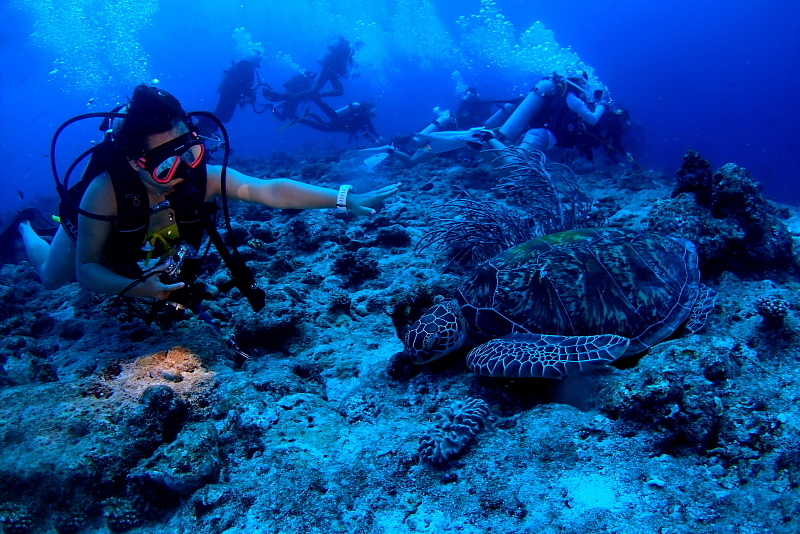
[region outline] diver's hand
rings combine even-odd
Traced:
[[[171,292],[185,287],[185,283],[181,282],[173,284],[166,284],[161,281],[160,274],[153,274],[147,277],[145,281],[135,286],[125,294],[128,296],[139,298],[155,298],[159,300],[166,300],[169,296]],[[167,269],[167,266],[160,266],[154,270],[159,273]]]
[[[346,199],[347,208],[356,215],[372,215],[377,214],[375,210],[370,207],[399,192],[399,184],[394,184],[376,190],[360,194],[350,191]]]
[[[472,137],[476,140],[467,142],[467,146],[476,150],[482,150],[484,145],[488,143],[496,137],[493,131],[488,129],[476,129],[475,133],[472,134]]]
[[[488,129],[483,129],[478,131],[472,136],[483,143],[487,143],[496,137],[493,131]]]

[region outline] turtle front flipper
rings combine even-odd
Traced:
[[[709,315],[715,308],[718,296],[717,292],[707,286],[701,284],[699,288],[699,293],[694,306],[691,311],[685,326],[685,329],[691,334],[698,333],[705,325]]]
[[[560,378],[615,361],[625,353],[631,340],[618,335],[569,336],[530,334],[513,334],[502,338],[492,340],[472,350],[467,357],[467,366],[474,372],[487,376],[516,378],[529,377]]]

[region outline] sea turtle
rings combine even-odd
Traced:
[[[489,376],[558,378],[642,352],[665,339],[683,324],[691,334],[701,329],[716,300],[716,292],[701,284],[696,250],[691,242],[657,233],[613,228],[596,228],[561,232],[534,239],[506,250],[480,266],[461,283],[454,299],[435,304],[405,334],[406,352],[414,363],[425,364],[470,343],[482,343],[467,355],[467,365],[472,371]]]

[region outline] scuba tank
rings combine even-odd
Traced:
[[[485,127],[488,129],[493,129],[502,126],[518,107],[516,104],[506,103],[501,105],[499,109],[485,122]]]
[[[223,76],[216,90],[221,94],[213,114],[222,122],[226,123],[230,122],[235,111],[237,105],[246,100],[252,96],[255,77],[255,68],[251,62],[245,59],[237,62],[233,62],[228,68],[223,71]]]
[[[515,144],[529,127],[531,123],[547,105],[553,96],[557,95],[561,91],[560,76],[556,75],[552,75],[540,80],[526,96],[509,118],[505,122],[499,131],[506,139],[506,143]]]

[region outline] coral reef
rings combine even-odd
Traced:
[[[352,286],[359,285],[366,280],[378,278],[380,271],[377,260],[370,255],[370,250],[363,248],[355,252],[345,252],[334,260],[332,264],[332,273],[346,276],[346,286]]]
[[[24,506],[11,503],[5,503],[0,506],[0,523],[5,534],[27,534],[32,531],[34,522],[31,514]]]
[[[319,534],[445,532],[552,532],[797,533],[800,514],[800,380],[797,375],[800,322],[795,312],[800,281],[792,267],[758,281],[753,271],[720,273],[711,283],[721,297],[705,331],[664,341],[639,357],[561,381],[496,379],[469,374],[462,353],[424,366],[404,365],[401,331],[437,299],[450,297],[459,277],[441,270],[453,258],[435,246],[416,254],[411,247],[434,226],[433,204],[459,201],[461,185],[474,201],[522,212],[515,195],[494,188],[499,177],[486,158],[466,163],[438,158],[412,169],[379,168],[369,178],[379,184],[403,182],[403,190],[373,217],[354,217],[329,211],[272,210],[251,205],[231,205],[235,231],[268,298],[264,311],[253,313],[212,250],[204,280],[214,297],[203,306],[225,336],[194,315],[148,324],[124,305],[71,284],[57,291],[45,292],[28,264],[0,266],[0,519],[5,532],[77,534],[114,531],[134,534],[280,532]],[[582,190],[603,201],[590,209],[594,221],[607,217],[612,225],[645,229],[649,210],[659,200],[667,212],[692,224],[663,223],[734,265],[728,241],[711,239],[718,223],[722,233],[755,225],[754,219],[700,205],[693,190],[669,199],[673,183],[653,173],[630,175],[589,170],[578,177]],[[316,175],[319,186],[336,187],[351,170],[342,155],[295,157],[278,154],[267,159],[237,159],[231,166],[258,177]],[[800,209],[773,205],[740,182],[738,192],[753,201],[742,209],[779,218],[797,239],[800,234]],[[223,338],[231,335],[258,350],[238,368]],[[763,312],[783,319],[780,328],[769,328],[756,306],[764,296]],[[458,455],[454,452],[491,417],[492,431],[483,431]],[[697,175],[719,199],[714,173]],[[724,176],[747,176],[726,166]],[[419,436],[429,436],[421,452]]]
[[[60,534],[75,534],[87,527],[88,523],[87,515],[83,510],[77,509],[59,511],[54,514],[53,523],[55,530]]]
[[[190,428],[184,429],[174,441],[163,444],[148,458],[142,460],[136,468],[131,471],[127,478],[129,486],[136,486],[136,493],[141,494],[151,493],[160,496],[164,489],[181,496],[190,495],[208,483],[216,482],[219,478],[221,463],[216,427],[206,423],[200,423]]]
[[[103,501],[103,515],[106,521],[106,524],[111,532],[122,533],[126,532],[142,524],[144,520],[142,512],[137,504],[130,500],[115,497]]]
[[[785,318],[789,315],[789,305],[787,301],[776,295],[762,295],[757,298],[754,303],[756,311],[763,319],[765,324],[771,328],[778,328],[784,325]]]
[[[678,176],[678,183],[670,199],[656,202],[649,216],[649,229],[687,238],[696,244],[701,260],[701,270],[708,276],[716,277],[724,271],[729,271],[741,276],[764,277],[767,272],[788,269],[792,264],[793,258],[791,234],[777,215],[778,209],[762,196],[757,185],[747,170],[734,164],[727,164],[712,173],[710,165],[695,152],[691,151],[685,155]]]
[[[293,296],[285,292],[272,290],[267,293],[268,306],[261,314],[248,313],[236,323],[234,333],[237,341],[242,347],[255,348],[268,351],[280,351],[290,339],[301,334],[297,326],[301,323],[304,315],[303,307],[297,306]]]

